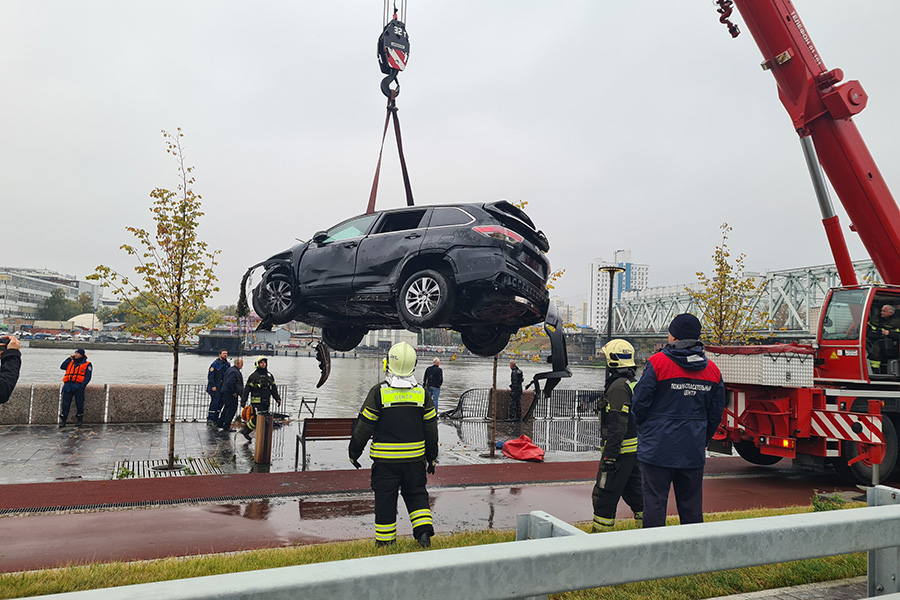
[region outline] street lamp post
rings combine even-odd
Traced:
[[[613,316],[612,312],[613,300],[613,284],[615,275],[625,271],[625,269],[621,267],[613,265],[601,267],[599,270],[609,274],[609,299],[607,321],[607,330],[606,341],[609,342],[612,338],[612,320]]]

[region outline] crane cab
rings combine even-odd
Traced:
[[[819,324],[815,374],[816,380],[841,384],[883,383],[887,387],[900,386],[900,302],[900,286],[854,286],[831,289],[823,307]]]

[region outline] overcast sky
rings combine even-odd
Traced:
[[[590,259],[630,248],[635,262],[649,264],[651,286],[695,282],[695,271],[710,271],[721,222],[732,224],[731,250],[745,253],[749,270],[785,269],[832,262],[800,147],[771,75],[760,69],[761,55],[737,11],[733,18],[745,32],[732,40],[709,0],[648,0],[643,2],[498,0],[472,4],[439,0],[410,0],[407,21],[412,50],[398,102],[405,151],[417,204],[525,200],[532,219],[549,236],[552,267],[567,269],[556,291],[572,304],[587,298]],[[345,218],[364,212],[377,158],[385,107],[374,48],[382,26],[382,3],[376,0],[231,2],[186,0],[143,2],[6,0],[0,27],[0,171],[4,266],[51,268],[83,279],[100,263],[127,270],[133,263],[117,247],[132,240],[125,226],[151,227],[149,192],[155,187],[176,187],[176,165],[166,153],[160,129],[184,128],[187,163],[193,165],[205,210],[200,235],[222,253],[217,272],[222,290],[210,304],[234,304],[244,268]],[[897,58],[900,54],[900,3],[895,0],[797,0],[793,2],[827,65],[861,81],[871,100],[856,122],[889,185],[900,186]],[[395,145],[388,140],[377,207],[399,207],[405,203]],[[854,233],[849,236],[853,259],[868,258]]]

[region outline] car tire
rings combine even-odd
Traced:
[[[834,460],[835,469],[849,484],[870,485],[872,480],[872,465],[870,461],[860,460],[848,466],[848,462],[864,451],[864,445],[849,441],[841,441],[841,456]],[[882,421],[882,428],[885,439],[885,452],[880,469],[880,479],[884,480],[891,476],[897,464],[898,452],[898,440],[897,431],[893,421],[890,416],[885,414]]]
[[[261,319],[277,324],[286,323],[294,319],[298,312],[298,293],[291,274],[289,268],[284,265],[274,265],[266,269],[261,282],[254,289],[252,293],[252,302],[254,310]]]
[[[326,346],[336,351],[345,352],[352,350],[357,347],[369,330],[361,327],[350,326],[334,325],[328,326],[322,328],[322,339]]]
[[[492,327],[470,327],[460,330],[462,342],[471,353],[481,356],[494,356],[503,350],[507,345],[511,336],[508,332],[504,332]]]
[[[757,446],[752,441],[744,440],[733,444],[740,457],[750,463],[756,465],[769,466],[778,463],[783,457],[762,454]]]
[[[445,322],[452,312],[454,301],[454,289],[444,274],[436,270],[426,269],[415,273],[408,277],[402,287],[398,300],[398,309],[402,317],[411,327],[428,328],[437,326]]]

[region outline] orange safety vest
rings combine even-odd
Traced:
[[[83,383],[85,379],[87,369],[90,365],[90,361],[86,360],[82,363],[76,364],[74,360],[70,362],[66,369],[63,381],[66,383],[70,382]]]

